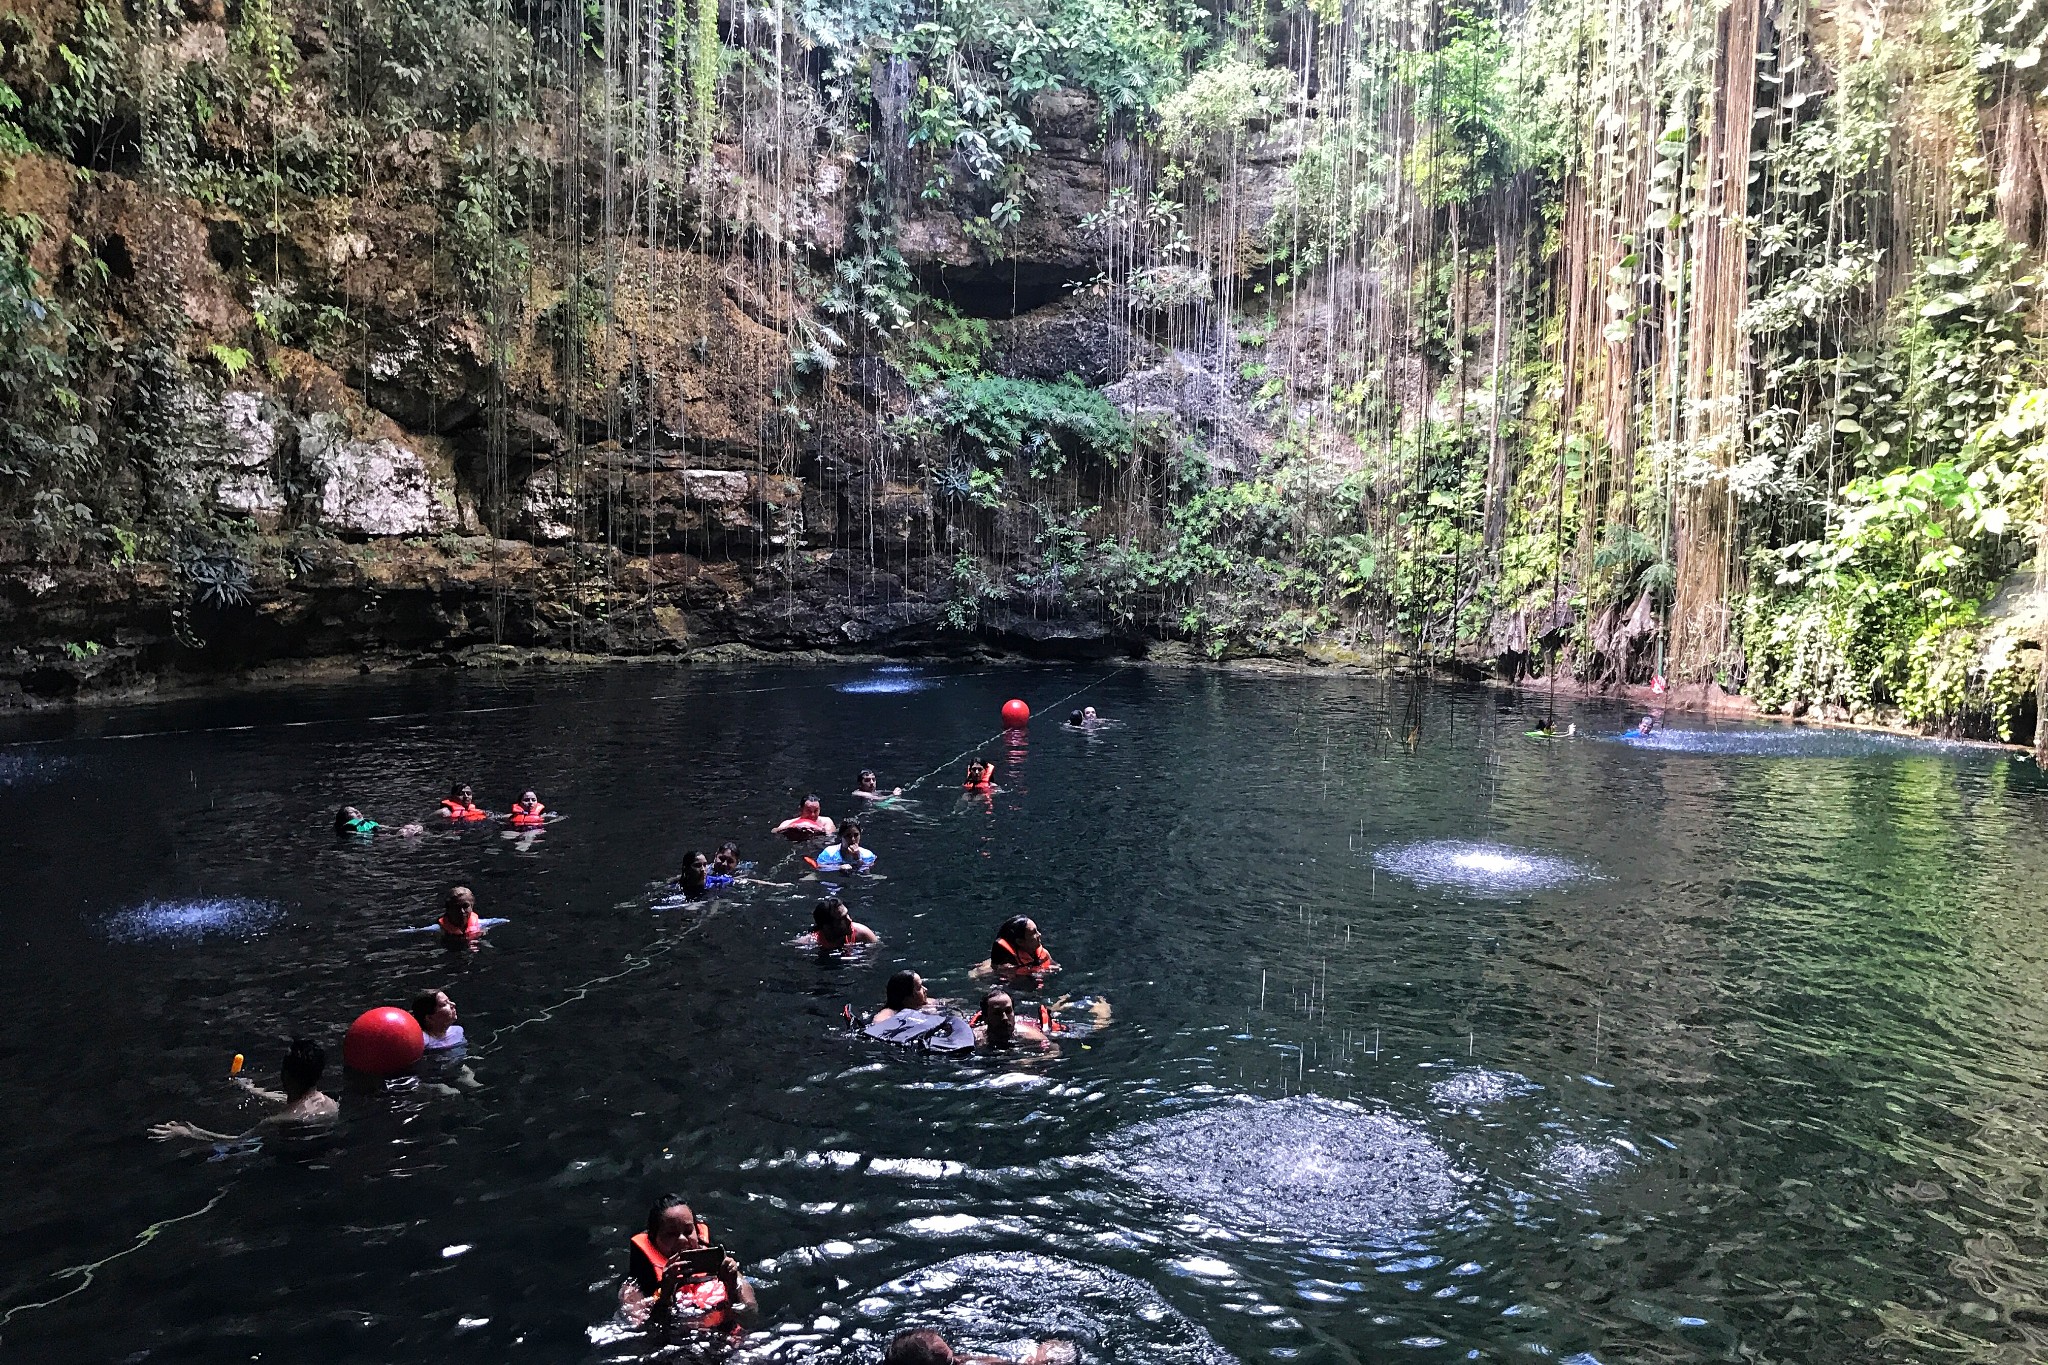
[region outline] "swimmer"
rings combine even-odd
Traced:
[[[979,974],[992,973],[1007,980],[1034,980],[1060,969],[1047,950],[1035,922],[1027,916],[1017,915],[1005,920],[998,930],[988,960],[974,970]]]
[[[1641,736],[1648,736],[1654,733],[1658,724],[1657,717],[1653,714],[1646,714],[1640,720],[1637,727],[1637,733]]]
[[[429,990],[417,994],[408,1008],[421,1027],[426,1050],[430,1052],[460,1048],[466,1044],[465,1032],[458,1022],[455,1004],[443,990]]]
[[[878,935],[870,928],[853,920],[851,912],[837,896],[819,899],[814,906],[814,929],[811,936],[821,952],[838,952],[852,946],[878,943]]]
[[[514,802],[508,817],[511,824],[526,827],[536,827],[544,824],[546,819],[545,809],[534,791],[528,790],[523,793],[520,799]]]
[[[1095,726],[1101,719],[1093,706],[1088,706],[1083,709],[1082,715],[1084,726]]]
[[[730,884],[736,879],[741,865],[737,844],[730,839],[721,843],[712,858],[707,882],[713,885]]]
[[[976,1032],[978,1045],[991,1049],[1006,1048],[1019,1041],[1043,1045],[1050,1041],[1045,1030],[1040,1024],[1017,1019],[1013,999],[1007,991],[997,987],[984,996]]]
[[[281,1067],[282,1093],[265,1090],[239,1075],[234,1078],[239,1085],[260,1098],[283,1105],[282,1110],[266,1116],[245,1134],[236,1135],[217,1133],[178,1120],[153,1126],[147,1133],[154,1140],[186,1139],[207,1142],[240,1142],[258,1138],[271,1131],[284,1135],[300,1134],[332,1124],[338,1114],[339,1104],[317,1088],[325,1069],[325,1052],[320,1046],[300,1037],[293,1038]]]
[[[441,801],[441,813],[451,819],[474,820],[485,818],[487,813],[474,803],[472,791],[469,785],[458,782],[452,786],[449,796]]]
[[[880,1024],[903,1010],[926,1010],[932,1004],[921,976],[914,971],[906,969],[895,973],[885,987],[885,1007],[874,1015],[871,1023]]]
[[[1071,712],[1067,722],[1068,727],[1078,729],[1083,728],[1085,724],[1085,716],[1082,710],[1076,709]]]
[[[485,934],[486,926],[476,913],[474,893],[467,887],[459,885],[452,888],[444,902],[444,908],[436,923],[445,942],[473,943]]]
[[[359,835],[369,836],[387,828],[381,824],[364,816],[357,807],[345,806],[337,812],[335,823],[336,836]],[[413,836],[422,833],[423,826],[414,821],[398,828],[396,832],[402,836]]]
[[[831,818],[822,815],[820,798],[815,795],[809,795],[803,801],[799,814],[780,823],[772,829],[771,833],[799,839],[817,836],[832,837],[836,832],[836,824]]]
[[[995,770],[993,763],[978,759],[970,759],[962,785],[966,790],[987,790],[993,787]]]
[[[902,796],[902,787],[896,787],[886,794],[879,790],[877,776],[872,770],[862,770],[859,775],[857,785],[852,794],[858,798],[879,802]]]
[[[1036,1343],[1032,1353],[1021,1363],[1002,1357],[956,1353],[940,1333],[929,1329],[911,1329],[896,1334],[888,1344],[880,1365],[1049,1365],[1056,1360],[1074,1359],[1071,1349],[1059,1352],[1056,1347],[1066,1344],[1051,1340]]]
[[[686,899],[694,900],[703,898],[707,895],[710,878],[711,863],[702,852],[692,851],[685,855],[681,869],[672,881],[680,887]]]
[[[822,870],[833,868],[853,868],[866,869],[875,861],[877,854],[861,844],[862,831],[857,821],[850,819],[840,827],[839,842],[828,846],[819,853],[814,864]]]
[[[660,1327],[675,1320],[679,1312],[700,1326],[725,1326],[730,1313],[749,1313],[758,1306],[754,1288],[741,1276],[739,1263],[731,1255],[708,1255],[721,1250],[712,1243],[708,1227],[679,1195],[661,1195],[649,1211],[645,1230],[629,1240],[629,1273],[620,1290],[621,1306],[634,1321]]]

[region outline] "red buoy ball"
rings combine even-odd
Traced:
[[[1022,728],[1028,723],[1031,713],[1029,706],[1020,699],[1011,699],[1003,705],[1001,713],[1005,726],[1011,728]]]
[[[343,1042],[343,1061],[347,1068],[370,1076],[387,1077],[404,1072],[420,1060],[424,1052],[424,1036],[420,1025],[411,1013],[399,1008],[386,1006],[367,1010],[349,1026]]]

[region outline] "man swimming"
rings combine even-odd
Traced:
[[[808,795],[803,801],[798,815],[784,821],[774,827],[772,833],[796,839],[802,839],[819,836],[830,838],[836,833],[836,825],[832,818],[822,815],[820,798],[815,795]]]
[[[1020,1041],[1042,1045],[1050,1041],[1039,1023],[1019,1020],[1016,1015],[1014,1001],[1007,991],[997,988],[988,992],[982,1001],[980,1023],[976,1030],[978,1044],[989,1049],[1007,1048]]]
[[[282,1093],[266,1090],[241,1076],[233,1077],[237,1084],[257,1097],[284,1106],[277,1112],[266,1116],[247,1132],[237,1135],[218,1133],[179,1120],[155,1125],[147,1133],[154,1140],[186,1139],[207,1142],[244,1142],[274,1131],[281,1136],[303,1136],[331,1126],[338,1115],[338,1103],[318,1089],[325,1067],[325,1052],[319,1045],[301,1037],[293,1038],[281,1066]]]
[[[850,911],[840,898],[833,896],[819,899],[814,906],[814,928],[811,936],[820,952],[837,952],[853,946],[878,943],[878,935],[866,925],[854,921]]]
[[[729,1326],[731,1315],[750,1313],[759,1306],[753,1286],[741,1276],[739,1262],[712,1244],[708,1227],[679,1195],[667,1194],[657,1199],[649,1212],[644,1231],[630,1238],[628,1275],[620,1290],[621,1305],[630,1317],[649,1326],[665,1326],[682,1316],[703,1327]]]
[[[858,798],[879,802],[901,796],[903,789],[899,786],[884,794],[879,790],[877,776],[872,770],[862,770],[859,775],[856,787],[852,794]]]

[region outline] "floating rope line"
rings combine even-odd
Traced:
[[[233,1185],[224,1186],[204,1205],[197,1210],[153,1223],[141,1231],[130,1245],[99,1260],[88,1264],[66,1268],[55,1273],[53,1280],[76,1278],[80,1282],[69,1289],[48,1299],[14,1306],[0,1314],[0,1328],[19,1315],[51,1306],[82,1292],[91,1286],[99,1269],[143,1249],[168,1227],[198,1218],[209,1212],[223,1200]]]
[[[925,782],[1000,739],[1014,727],[1006,727],[979,742],[905,785],[905,793],[914,790]],[[1089,682],[1049,704],[1039,714],[1054,712],[1070,700],[1128,670],[1132,665],[1125,664],[1113,671]]]
[[[719,916],[719,912],[715,907],[697,921],[647,949],[626,955],[624,966],[619,970],[587,980],[571,988],[568,994],[536,1015],[498,1028],[478,1048],[475,1055],[480,1056],[500,1039],[529,1025],[548,1021],[562,1008],[588,997],[595,989],[648,969],[670,953],[673,949]]]

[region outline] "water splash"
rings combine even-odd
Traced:
[[[1430,1086],[1431,1099],[1437,1104],[1449,1108],[1479,1108],[1538,1091],[1540,1087],[1518,1073],[1469,1067],[1439,1081]]]
[[[1090,1264],[1025,1251],[960,1255],[892,1280],[859,1299],[843,1317],[823,1319],[774,1341],[750,1343],[750,1359],[815,1362],[819,1365],[864,1365],[878,1358],[889,1337],[907,1325],[934,1328],[959,1352],[1026,1360],[1039,1340],[1055,1342],[1056,1359],[1172,1365],[1234,1365],[1235,1358],[1142,1281]]]
[[[0,788],[25,788],[51,781],[72,763],[70,759],[61,757],[37,757],[33,753],[0,753]]]
[[[937,685],[935,680],[908,666],[882,666],[871,676],[835,684],[835,690],[849,694],[906,694],[926,690]]]
[[[1897,735],[1801,726],[1741,726],[1706,729],[1658,728],[1647,735],[1631,730],[1605,738],[1632,748],[1678,754],[1775,758],[1811,758],[1963,757],[1984,752],[1981,746]]]
[[[1493,844],[1437,839],[1382,849],[1372,855],[1376,867],[1424,887],[1449,887],[1473,893],[1504,895],[1552,888],[1593,875],[1590,870],[1571,860]]]
[[[1206,1218],[1312,1241],[1333,1242],[1381,1237],[1439,1222],[1456,1207],[1469,1179],[1421,1126],[1397,1116],[1310,1095],[1272,1101],[1242,1100],[1133,1127],[1119,1147],[1112,1167],[1167,1197],[1190,1204]]]
[[[283,908],[274,902],[242,898],[211,898],[173,901],[149,901],[114,914],[102,926],[109,940],[119,943],[201,940],[211,937],[254,937],[274,927],[283,917]]]
[[[1617,1172],[1625,1165],[1632,1149],[1621,1143],[1591,1143],[1575,1140],[1558,1142],[1545,1155],[1541,1166],[1545,1172],[1567,1184],[1582,1185]]]

